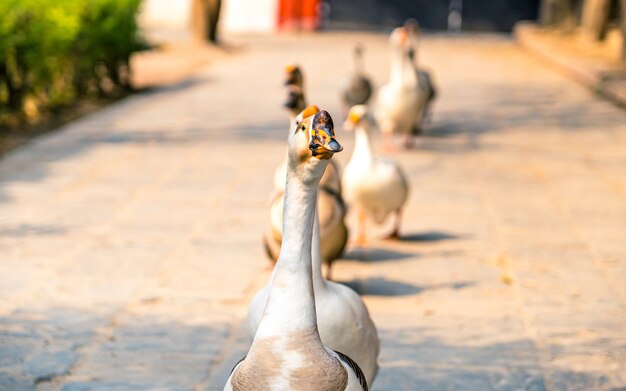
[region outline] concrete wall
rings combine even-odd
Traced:
[[[188,24],[191,0],[144,0],[142,4],[142,8],[140,16],[140,23],[143,28],[172,29],[186,29]]]
[[[271,32],[276,30],[278,9],[278,0],[223,0],[221,14],[220,27],[223,32]],[[166,30],[171,35],[181,36],[189,34],[189,17],[191,5],[191,0],[144,0],[140,17],[140,25],[149,37],[162,36]]]
[[[225,31],[240,32],[271,32],[276,30],[278,11],[278,0],[224,0],[224,6],[222,16],[222,25]]]

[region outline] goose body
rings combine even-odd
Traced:
[[[342,184],[344,191],[344,197],[348,205],[355,207],[363,218],[368,217],[381,225],[391,212],[396,214],[396,223],[393,235],[398,235],[400,214],[408,196],[409,187],[405,174],[399,165],[392,159],[375,156],[370,138],[371,126],[368,120],[368,114],[366,106],[355,106],[350,111],[346,125],[346,129],[355,129],[355,145],[353,153],[344,173]]]
[[[315,391],[368,391],[369,389],[363,374],[356,363],[348,356],[340,352],[325,348],[326,354],[340,364],[344,371],[342,371],[336,368],[330,360],[322,362],[318,362],[318,368],[314,370],[304,371],[299,371],[294,377],[293,375],[288,378],[274,378],[274,381],[264,381],[260,385],[251,382],[256,380],[250,380],[242,375],[238,377],[233,377],[242,364],[246,357],[234,367],[223,391],[257,391],[274,390],[279,391],[292,390]],[[303,387],[294,386],[294,384],[303,384]],[[310,386],[306,385],[313,382],[316,385]],[[275,358],[271,354],[268,358]],[[323,380],[328,377],[332,380]],[[271,361],[270,365],[275,363]]]
[[[346,354],[355,360],[363,371],[368,385],[372,384],[377,373],[378,369],[377,359],[379,351],[379,341],[375,325],[371,319],[367,308],[359,295],[350,288],[344,285],[325,280],[322,275],[322,257],[320,251],[320,243],[330,238],[320,238],[319,218],[314,227],[312,243],[312,258],[313,266],[312,273],[319,333],[323,344],[332,349]],[[248,311],[248,333],[253,337],[259,325],[271,286],[266,286],[257,293],[250,304]]]
[[[348,108],[360,104],[364,104],[368,102],[372,94],[373,89],[372,84],[368,77],[364,74],[363,67],[363,49],[361,45],[357,45],[354,50],[355,66],[354,72],[343,80],[340,85],[340,96],[343,104]]]
[[[377,122],[380,124],[381,130],[384,134],[408,135],[413,133],[414,125],[417,121],[421,121],[421,112],[418,108],[423,105],[425,100],[416,89],[416,83],[404,83],[389,83],[383,86],[378,92],[376,118]]]
[[[371,82],[365,75],[359,74],[354,74],[342,81],[341,86],[342,91],[341,96],[343,103],[348,107],[357,104],[365,104],[371,96],[373,88]]]
[[[341,147],[335,139],[331,117],[326,111],[314,111],[313,115],[307,116],[289,136],[289,160],[284,205],[284,236],[280,254],[274,273],[262,317],[248,353],[234,368],[223,390],[249,391],[264,390],[358,391],[368,390],[367,382],[358,365],[350,358],[323,345],[318,332],[312,272],[311,248],[318,184],[329,160]]]
[[[431,113],[431,108],[437,95],[437,91],[432,77],[430,72],[422,68],[419,68],[416,64],[416,69],[418,80],[420,85],[424,86],[425,90],[426,100],[424,107],[423,113],[420,119],[422,120],[426,120],[430,117]]]

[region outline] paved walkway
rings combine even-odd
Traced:
[[[308,34],[298,37],[237,38],[244,46],[240,53],[219,61],[192,80],[164,90],[134,96],[39,139],[3,158],[0,167],[0,390],[218,390],[248,344],[241,325],[250,298],[271,272],[259,242],[266,220],[273,170],[283,157],[286,118],[282,108],[282,65],[295,60],[305,67],[310,99],[341,118],[335,85],[350,68],[350,48],[357,39],[367,45],[367,69],[379,86],[387,77],[386,38],[378,35]],[[441,93],[433,122],[415,150],[399,156],[411,178],[412,191],[401,242],[375,240],[368,249],[351,249],[335,269],[335,277],[358,289],[366,299],[382,337],[381,369],[373,390],[624,390],[626,379],[626,114],[538,63],[505,37],[475,35],[458,37],[428,36],[421,53],[424,63],[435,69]],[[351,135],[337,132],[347,149],[336,157],[345,165],[352,147]]]

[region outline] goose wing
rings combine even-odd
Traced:
[[[356,362],[346,355],[342,353],[337,351],[332,351],[337,355],[338,359],[344,363],[352,369],[358,380],[363,390],[364,391],[368,391],[368,387],[367,382],[365,376],[363,372]]]

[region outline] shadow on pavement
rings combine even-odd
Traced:
[[[68,228],[56,225],[49,225],[21,224],[14,226],[0,226],[0,236],[16,237],[29,236],[35,236],[58,235],[68,233]]]
[[[165,86],[146,90],[130,96],[102,109],[64,125],[53,131],[29,141],[26,145],[0,156],[0,202],[10,201],[11,197],[4,189],[4,184],[40,182],[48,177],[50,168],[55,164],[71,160],[77,156],[106,145],[144,144],[170,147],[175,146],[195,145],[201,142],[210,142],[228,140],[240,143],[255,143],[260,140],[285,142],[285,119],[275,120],[274,117],[260,118],[254,115],[213,118],[189,104],[171,105],[167,103],[178,100],[178,96],[194,96],[204,91],[213,80],[204,76],[198,76]],[[208,111],[219,110],[206,103]],[[209,102],[215,96],[202,96]],[[219,92],[217,88],[208,90],[215,94]],[[186,122],[179,119],[187,118]]]
[[[228,336],[228,325],[223,323],[188,322],[185,316],[172,315],[153,306],[142,311],[138,314],[115,316],[115,323],[111,323],[111,313],[60,307],[40,309],[21,309],[0,317],[0,364],[0,390],[33,390],[39,387],[46,387],[46,383],[57,384],[64,390],[103,390],[192,389],[207,378],[207,370],[221,353],[222,343]]]
[[[413,233],[402,235],[399,239],[400,241],[417,242],[436,242],[446,240],[460,239],[464,237],[463,236],[445,232],[439,231],[426,231],[428,232]]]
[[[362,262],[386,262],[402,260],[407,260],[416,256],[416,254],[397,251],[384,248],[363,248],[362,247],[350,249],[341,259],[361,261]]]
[[[465,339],[451,333],[449,340],[431,336],[435,333],[439,334],[443,330],[421,328],[379,330],[382,346],[380,358],[381,367],[372,389],[378,391],[400,391],[419,390],[430,391],[453,390],[458,391],[493,390],[512,391],[516,390],[541,391],[549,389],[570,390],[623,390],[624,388],[615,388],[608,377],[583,370],[572,370],[565,368],[546,368],[541,365],[540,353],[532,340],[524,338],[494,342],[489,336],[488,330],[476,330],[478,337]],[[558,346],[549,346],[553,349]]]
[[[421,293],[426,290],[443,289],[453,289],[457,290],[475,285],[474,282],[464,281],[442,284],[424,286],[420,286],[404,282],[390,280],[380,277],[374,277],[366,279],[357,279],[349,281],[337,281],[351,288],[361,295],[380,296],[407,296]]]

